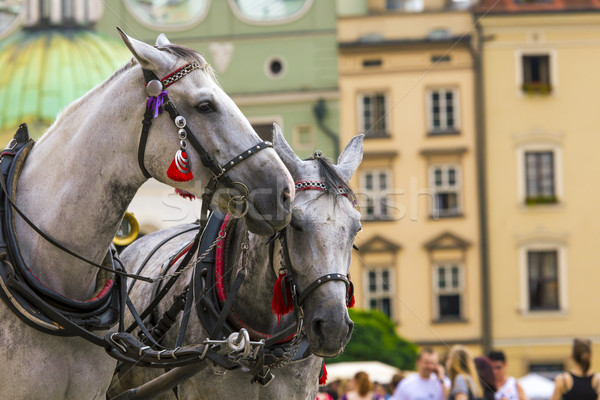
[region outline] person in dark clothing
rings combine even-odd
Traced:
[[[483,390],[483,396],[484,400],[494,400],[494,394],[496,390],[496,386],[495,379],[492,367],[488,358],[484,356],[474,358],[475,365],[480,382],[480,384]]]
[[[573,361],[573,366],[569,372],[564,372],[558,375],[555,379],[555,389],[551,400],[600,400],[599,391],[600,393],[600,374],[589,372],[591,360],[591,342],[586,339],[575,339],[573,345],[571,357]]]

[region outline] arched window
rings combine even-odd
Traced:
[[[152,27],[157,27],[175,30],[184,29],[202,20],[208,12],[210,0],[125,0],[125,3],[130,13],[143,24]]]
[[[312,4],[313,0],[230,0],[231,7],[235,15],[242,20],[251,23],[281,23],[290,21],[298,18],[305,14]]]

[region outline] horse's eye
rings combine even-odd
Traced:
[[[195,108],[201,113],[209,113],[214,112],[214,109],[210,102],[202,102]]]

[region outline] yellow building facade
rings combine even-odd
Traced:
[[[408,2],[352,1],[353,7],[342,8],[338,26],[341,139],[343,145],[356,133],[366,133],[364,159],[352,182],[358,194],[363,216],[363,230],[357,241],[360,251],[354,254],[350,272],[356,287],[357,307],[381,310],[395,320],[400,334],[422,346],[432,346],[444,353],[455,343],[468,344],[478,355],[482,350],[482,287],[476,150],[475,91],[474,61],[471,32],[472,18],[468,9],[458,6],[450,10],[440,1]]]
[[[492,345],[505,351],[509,359],[509,372],[518,377],[532,371],[550,374],[568,366],[573,337],[589,337],[595,345],[592,368],[600,366],[600,312],[596,306],[597,288],[600,272],[595,255],[598,247],[600,220],[596,207],[600,193],[594,181],[600,171],[600,116],[595,99],[600,87],[600,5],[593,1],[524,4],[522,8],[505,1],[490,10],[486,0],[474,10],[484,38],[482,46],[487,150],[486,154],[489,221],[491,320]]]
[[[344,145],[355,133],[366,133],[364,160],[352,182],[359,195],[364,227],[351,268],[359,308],[382,310],[396,322],[400,334],[422,346],[432,346],[444,354],[455,342],[469,346],[476,355],[495,347],[506,352],[510,374],[519,377],[533,371],[550,376],[568,366],[573,337],[589,337],[595,344],[593,365],[600,366],[600,331],[594,294],[600,271],[595,261],[600,216],[594,209],[600,194],[593,182],[599,171],[600,117],[594,101],[600,85],[600,7],[598,0],[564,1],[481,0],[476,6],[469,1],[402,0],[341,1],[338,35],[341,141]]]

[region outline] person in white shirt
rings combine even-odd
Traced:
[[[523,389],[514,377],[507,375],[507,366],[505,354],[501,351],[491,351],[488,355],[494,374],[497,389],[495,395],[495,400],[528,400]]]
[[[425,348],[419,353],[416,364],[417,368],[417,373],[408,376],[399,383],[391,399],[394,400],[447,400],[450,388],[450,383],[444,372],[444,368],[439,364],[438,355],[430,348]]]

